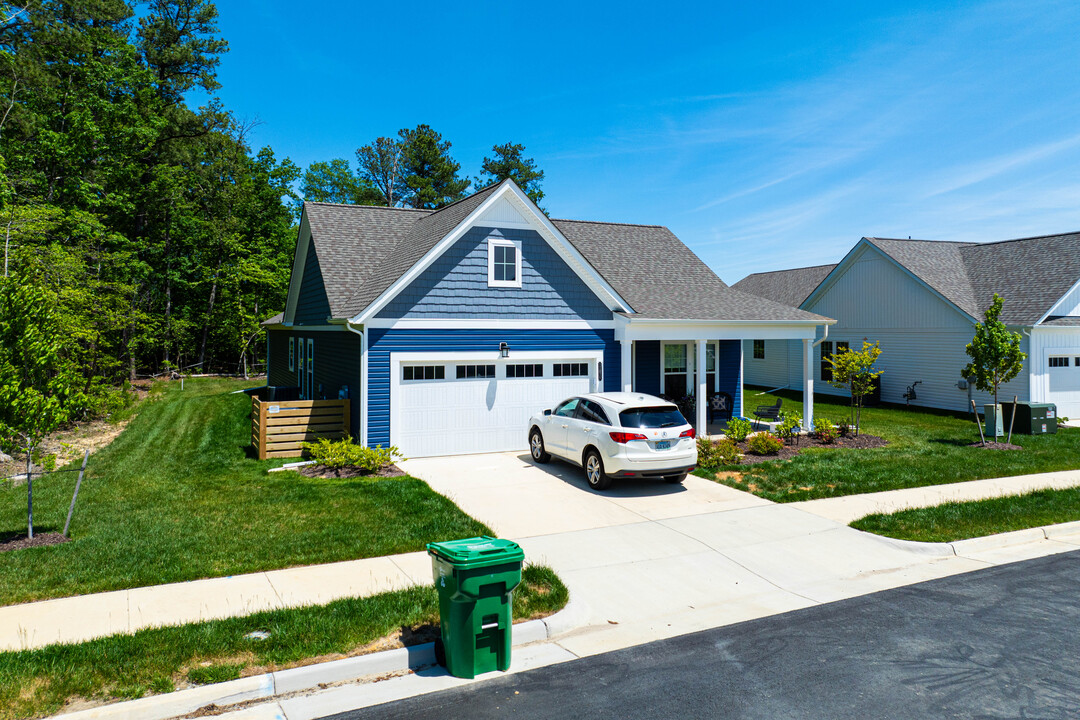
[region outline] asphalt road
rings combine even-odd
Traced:
[[[782,719],[946,718],[1052,720],[1080,718],[1080,551],[980,571],[649,644],[335,716],[339,720],[485,718],[713,718]]]

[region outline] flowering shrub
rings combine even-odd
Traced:
[[[823,444],[831,444],[838,438],[838,432],[836,427],[832,422],[825,418],[815,418],[814,423],[814,434]]]

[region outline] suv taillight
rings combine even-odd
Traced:
[[[696,436],[695,429],[691,428],[680,434],[680,438],[686,437],[691,438],[695,438]]]
[[[638,433],[614,432],[610,432],[609,435],[616,443],[624,444],[633,440],[647,440],[646,435]]]

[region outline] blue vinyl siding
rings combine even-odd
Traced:
[[[742,381],[740,376],[741,340],[721,340],[718,344],[718,355],[717,360],[719,375],[718,382],[720,390],[732,396],[733,400],[733,407],[736,413],[741,412],[742,404]]]
[[[297,301],[297,305],[294,316],[294,322],[298,324],[324,324],[331,313],[319,261],[314,242],[310,241]]]
[[[533,351],[565,351],[602,350],[604,361],[604,391],[617,391],[620,386],[620,350],[612,329],[590,330],[432,330],[426,329],[404,330],[370,329],[368,333],[368,446],[388,445],[390,441],[390,352],[436,352],[497,351],[500,342],[506,341],[511,347],[511,355]]]
[[[380,318],[394,319],[403,318],[482,319],[611,320],[611,311],[588,287],[539,234],[532,230],[473,227],[376,315]],[[522,288],[488,287],[488,237],[499,237],[521,243]]]
[[[640,392],[653,395],[660,395],[661,391],[660,379],[661,375],[661,345],[660,341],[639,341],[635,343],[636,364],[634,376],[634,390]]]

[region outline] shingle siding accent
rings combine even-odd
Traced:
[[[350,424],[354,438],[359,438],[360,417],[361,413],[360,400],[361,377],[360,368],[360,338],[355,333],[331,331],[304,332],[302,328],[292,330],[268,330],[270,356],[269,360],[268,385],[281,386],[299,386],[298,371],[289,371],[289,342],[293,338],[313,339],[314,362],[314,381],[317,399],[336,399],[341,386],[348,386],[351,412]],[[319,385],[323,387],[320,395]]]
[[[510,343],[512,356],[533,351],[565,351],[602,350],[604,354],[604,391],[617,391],[620,386],[620,350],[612,330],[435,330],[426,329],[404,330],[370,329],[368,356],[368,446],[388,446],[390,441],[390,353],[395,352],[444,352],[497,351],[500,341]]]
[[[568,320],[572,319],[611,320],[611,312],[539,234],[530,230],[475,227],[470,230],[386,306],[376,317],[383,318],[508,319]],[[521,242],[522,288],[488,287],[488,239],[492,237]]]
[[[293,321],[298,324],[324,324],[330,315],[331,311],[324,284],[323,275],[315,245],[312,243],[309,247],[306,259],[302,280],[297,299],[297,305]]]

